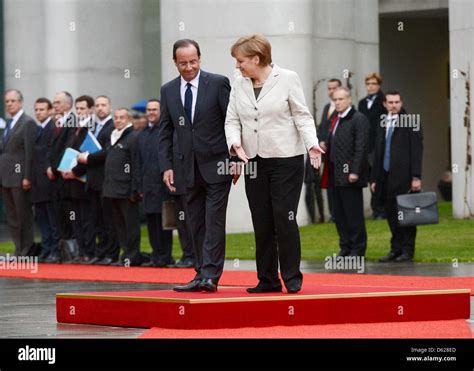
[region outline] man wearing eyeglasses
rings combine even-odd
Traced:
[[[379,74],[375,72],[370,72],[365,79],[365,83],[368,95],[359,101],[358,110],[368,118],[370,125],[368,149],[369,173],[374,163],[375,141],[377,134],[381,117],[383,115],[387,112],[384,106],[384,94],[381,89],[382,80]],[[379,197],[372,193],[371,206],[373,213],[373,219],[383,219],[385,216],[384,205],[378,202]]]
[[[204,291],[215,292],[223,270],[225,254],[225,225],[228,196],[231,184],[231,175],[218,172],[219,166],[229,158],[224,126],[230,91],[230,83],[226,77],[206,72],[200,69],[200,47],[194,40],[184,39],[176,41],[173,47],[173,59],[180,76],[161,87],[161,118],[159,138],[159,164],[163,172],[163,180],[171,193],[176,193],[175,173],[173,165],[173,158],[180,158],[184,173],[184,181],[186,188],[186,209],[185,220],[188,224],[192,239],[196,262],[196,274],[194,279],[186,285],[174,287],[175,291],[186,292]]]

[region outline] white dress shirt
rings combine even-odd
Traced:
[[[18,120],[24,112],[24,111],[22,108],[20,111],[15,114],[12,118],[12,120],[10,128],[10,133],[12,129],[13,131],[13,128],[17,122]]]
[[[338,119],[333,130],[333,131],[332,135],[334,136],[338,127],[341,118],[342,118],[346,117],[349,112],[350,111],[352,107],[350,105],[342,114],[338,114]]]
[[[97,137],[105,124],[106,123],[111,119],[112,119],[112,116],[109,114],[105,119],[101,120],[97,119],[96,122],[96,128],[94,132],[94,136]]]
[[[51,119],[49,116],[47,119],[40,123],[37,123],[38,127],[39,125],[43,130],[46,127],[51,120]]]
[[[189,82],[187,81],[181,76],[181,86],[180,90],[182,103],[184,108],[185,98],[185,93],[187,89],[187,85],[188,83],[192,84],[191,89],[193,97],[192,106],[191,121],[194,121],[194,116],[197,97],[198,91],[200,72],[201,71],[199,71],[195,78]]]

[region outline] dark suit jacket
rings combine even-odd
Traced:
[[[390,151],[390,170],[388,174],[386,196],[390,198],[407,193],[411,186],[411,182],[413,178],[417,178],[421,179],[422,170],[423,140],[421,125],[418,132],[408,127],[395,127],[394,131],[392,135]],[[381,183],[384,175],[383,163],[385,150],[385,143],[386,129],[378,131],[375,148],[375,160],[371,175],[371,182]],[[402,108],[401,114],[407,113]]]
[[[72,198],[77,199],[87,199],[90,197],[86,191],[86,183],[75,179],[69,180],[64,180],[64,188],[66,188]],[[89,130],[86,126],[81,128],[74,128],[74,131],[68,137],[65,143],[65,148],[71,148],[79,151],[80,147],[84,141],[86,137]],[[81,165],[76,167],[72,169],[73,173],[78,177],[85,175],[87,176],[85,169],[85,166]]]
[[[369,132],[369,124],[366,117],[352,107],[346,116],[340,119],[334,135],[329,137],[328,141],[330,154],[330,160],[334,165],[334,186],[339,187],[363,187],[367,186],[368,176],[368,155],[367,151]],[[359,180],[354,183],[350,183],[348,178],[351,173],[359,175]]]
[[[158,144],[159,129],[157,125],[156,127],[147,127],[140,132],[138,136],[138,156],[140,167],[140,192],[144,194],[143,199],[143,205],[145,213],[149,214],[162,212],[162,203],[171,198],[166,186],[163,181],[163,176],[159,164],[159,149]]]
[[[380,122],[381,115],[386,114],[386,110],[383,105],[384,99],[384,93],[380,90],[377,95],[370,109],[369,110],[367,100],[368,96],[360,100],[358,106],[358,111],[364,114],[368,118],[370,126],[369,134],[368,149],[368,153],[371,154],[375,147],[375,142],[377,134],[380,128],[379,124]]]
[[[318,131],[318,138],[320,142],[326,142],[328,138],[329,133],[330,125],[334,116],[334,115],[338,114],[336,110],[334,110],[329,118],[327,117],[330,106],[330,103],[327,103],[324,107],[322,112],[321,119]]]
[[[113,146],[110,144],[105,154],[101,153],[100,157],[105,155],[105,168],[103,190],[103,197],[127,199],[138,194],[140,187],[140,174],[138,158],[138,150],[137,145],[139,132],[133,130],[133,127],[129,127],[123,133],[119,140]]]
[[[31,202],[35,203],[56,201],[58,197],[57,183],[50,181],[46,174],[47,168],[51,166],[50,161],[50,144],[54,134],[55,126],[54,122],[51,118],[49,122],[44,128],[37,126],[37,134],[34,148],[33,165],[33,172],[31,194]]]
[[[160,168],[164,171],[173,168],[173,158],[174,152],[173,137],[176,132],[176,141],[179,147],[180,153],[183,157],[183,167],[186,187],[194,187],[194,166],[196,161],[203,178],[207,183],[211,184],[229,181],[231,176],[218,173],[218,163],[229,158],[224,126],[230,91],[229,81],[226,77],[201,70],[193,124],[189,122],[184,110],[180,92],[181,76],[162,86],[161,91],[161,110],[159,143],[160,155]]]
[[[94,161],[98,158],[106,159],[97,152],[88,156],[88,163],[85,165],[79,164],[73,169],[74,173],[80,175],[87,174],[87,182],[86,187],[96,191],[102,191],[102,188],[104,180],[104,161]],[[97,139],[101,146],[103,151],[106,151],[106,149],[110,144],[110,136],[114,128],[113,119],[109,119],[104,125],[96,139]]]
[[[76,117],[74,113],[71,113],[66,120],[66,125],[60,128],[59,132],[55,129],[54,135],[53,135],[51,143],[50,160],[52,170],[56,177],[55,181],[59,190],[60,198],[71,198],[70,187],[64,185],[65,183],[61,175],[57,170],[66,148],[66,142],[69,142],[71,137],[75,132]]]
[[[29,116],[23,113],[15,124],[9,135],[9,139],[4,148],[2,138],[0,138],[1,153],[0,160],[0,170],[2,187],[22,187],[22,183],[23,179],[27,179],[31,181],[33,173],[33,163],[34,145],[37,133],[35,121]]]

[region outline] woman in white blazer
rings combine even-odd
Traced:
[[[255,162],[256,176],[245,175],[245,188],[251,212],[255,234],[258,283],[256,287],[247,289],[248,293],[281,292],[282,286],[278,273],[278,265],[288,293],[295,293],[301,290],[303,277],[300,270],[301,252],[300,238],[296,217],[304,176],[304,153],[308,151],[312,166],[319,168],[321,161],[321,153],[324,153],[319,146],[314,120],[306,105],[300,79],[295,72],[281,68],[271,62],[271,45],[263,35],[253,35],[248,37],[241,38],[232,46],[231,53],[236,60],[236,67],[240,70],[242,77],[237,78],[232,88],[226,117],[225,128],[227,142],[230,154],[238,157],[246,164],[250,161]]]

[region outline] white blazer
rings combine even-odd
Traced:
[[[300,80],[296,72],[280,68],[274,64],[272,70],[256,100],[251,79],[242,77],[237,78],[233,85],[227,110],[225,125],[226,140],[231,155],[236,155],[231,146],[236,143],[241,144],[249,159],[258,155],[263,158],[281,157],[291,157],[303,154],[312,147],[318,144],[315,124],[312,115],[307,108]]]

